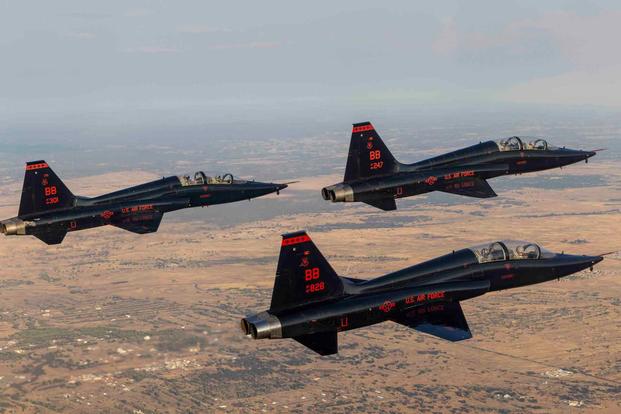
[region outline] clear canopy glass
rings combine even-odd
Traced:
[[[212,177],[213,176],[208,176],[202,171],[197,171],[193,176],[189,175],[184,175],[178,176],[182,186],[200,185],[213,184],[232,184],[235,180],[232,174],[228,173],[221,176],[220,175]]]
[[[479,245],[469,248],[476,256],[480,263],[509,260],[523,260],[528,259],[535,260],[554,256],[554,254],[542,248],[538,245],[531,242],[512,240],[498,241]]]
[[[496,141],[500,151],[518,151],[539,150],[543,150],[554,149],[557,148],[549,144],[545,139],[539,137],[535,137],[523,136],[521,137],[515,136],[507,138]]]

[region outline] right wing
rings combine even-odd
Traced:
[[[438,186],[437,191],[478,198],[487,198],[496,197],[497,195],[486,180],[479,177],[474,176],[472,177],[467,177],[458,179],[448,182],[443,186]]]
[[[156,232],[158,229],[163,216],[163,213],[155,211],[147,214],[131,215],[125,218],[121,221],[109,223],[115,226],[134,233],[141,234]]]
[[[450,341],[458,341],[472,338],[472,336],[459,302],[441,302],[411,309],[391,318],[392,321],[425,333]]]

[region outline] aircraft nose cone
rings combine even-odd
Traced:
[[[279,191],[288,187],[288,184],[276,184],[276,187],[278,191]]]
[[[604,257],[600,256],[577,256],[576,259],[576,265],[583,269],[586,268],[591,268],[596,264],[602,261]]]
[[[600,262],[604,259],[602,256],[592,256],[591,258],[590,256],[591,264],[594,265]]]
[[[590,158],[596,155],[598,153],[594,151],[586,151],[586,157],[589,158]]]

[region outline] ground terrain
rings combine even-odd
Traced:
[[[483,296],[463,303],[474,339],[451,344],[389,322],[339,335],[340,355],[320,358],[294,341],[253,341],[243,336],[239,327],[240,317],[268,308],[281,233],[305,228],[339,274],[362,278],[371,277],[473,244],[505,238],[532,240],[553,251],[590,255],[621,249],[621,169],[615,159],[594,159],[589,163],[532,175],[491,180],[500,197],[484,201],[435,194],[398,202],[399,210],[388,214],[363,205],[331,205],[320,200],[319,188],[339,180],[340,172],[295,175],[295,170],[282,170],[283,177],[303,180],[280,194],[237,206],[218,206],[166,215],[157,234],[140,236],[109,227],[69,234],[61,246],[46,246],[34,237],[0,238],[0,412],[322,412],[341,413],[364,412],[542,412],[621,412],[621,255],[614,253],[594,269],[558,281]],[[139,168],[66,180],[76,194],[93,195],[156,177],[156,173]],[[0,218],[8,218],[16,213],[21,180],[8,178],[0,191]],[[268,211],[260,217],[244,214],[252,209]],[[236,223],[235,214],[248,218]]]

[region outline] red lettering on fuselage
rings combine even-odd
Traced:
[[[432,300],[444,298],[445,296],[445,291],[439,291],[437,292],[432,292],[427,294],[427,296],[428,300]]]
[[[121,211],[123,214],[141,212],[154,210],[154,206],[152,204],[148,204],[146,205],[141,205],[121,208]]]
[[[444,179],[446,180],[450,180],[465,177],[470,177],[475,176],[475,171],[473,170],[467,170],[469,171],[464,171],[452,173],[444,175]]]

